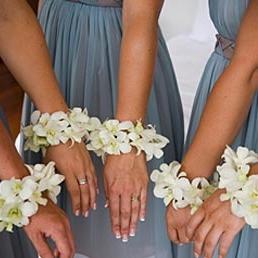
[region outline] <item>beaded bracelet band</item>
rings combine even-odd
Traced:
[[[87,145],[87,149],[94,152],[97,156],[102,157],[103,162],[106,154],[113,155],[118,155],[132,152],[132,148],[136,148],[138,156],[143,151],[146,155],[147,161],[151,160],[153,157],[157,158],[161,158],[164,154],[162,149],[169,143],[169,140],[165,137],[157,133],[154,127],[150,125],[146,128],[144,128],[142,123],[139,120],[135,125],[133,122],[129,121],[120,122],[119,120],[106,120],[102,125],[98,127],[90,133],[89,138],[89,142]]]
[[[29,218],[37,213],[40,205],[46,205],[49,199],[56,203],[59,194],[61,190],[60,184],[64,181],[64,176],[55,174],[55,163],[51,161],[48,165],[38,164],[34,166],[26,166],[30,174],[22,179],[17,179],[13,178],[9,180],[3,180],[0,184],[0,232],[5,230],[11,232],[12,232],[14,226],[21,227],[25,226],[29,224]]]

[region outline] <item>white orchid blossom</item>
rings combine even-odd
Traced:
[[[169,141],[166,137],[159,135],[153,127],[149,126],[145,130],[140,120],[135,124],[130,121],[125,121],[121,122],[118,120],[112,119],[114,120],[108,120],[91,132],[89,136],[89,141],[87,145],[88,150],[93,151],[104,160],[106,154],[114,155],[118,155],[127,153],[131,152],[133,147],[135,147],[138,155],[143,151],[146,155],[147,161],[151,160],[154,157],[159,159],[164,155],[162,149],[167,145]]]
[[[17,179],[13,178],[9,180],[3,180],[0,184],[0,231],[6,230],[12,232],[14,226],[21,227],[28,225],[30,217],[37,213],[39,205],[46,205],[48,200],[47,197],[56,203],[57,196],[61,190],[60,184],[64,181],[64,177],[55,173],[55,162],[51,162],[46,165],[40,164],[33,166],[26,166],[30,174],[22,179]],[[45,192],[45,197],[43,196]]]
[[[34,111],[31,116],[31,124],[23,128],[23,132],[26,140],[25,143],[25,150],[30,150],[34,152],[39,152],[41,149],[44,153],[47,147],[52,146],[58,145],[62,143],[67,143],[70,139],[72,143],[81,143],[81,141],[89,136],[89,132],[95,129],[102,123],[96,118],[89,118],[87,109],[82,110],[81,108],[73,108],[66,113],[62,112],[55,112],[51,114],[46,113],[42,114],[38,111]]]
[[[162,198],[166,206],[167,206],[172,202],[173,207],[176,209],[184,208],[190,205],[192,214],[198,209],[203,202],[212,192],[213,187],[210,184],[205,178],[195,178],[192,182],[187,178],[187,174],[184,172],[180,172],[181,168],[181,164],[175,161],[168,164],[170,165],[164,164],[160,165],[160,170],[154,170],[151,175],[151,179],[155,184],[154,191],[154,195],[158,198]]]

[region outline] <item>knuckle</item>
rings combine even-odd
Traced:
[[[131,215],[129,211],[122,211],[122,215],[123,219],[127,219],[126,220],[130,218],[130,214]]]

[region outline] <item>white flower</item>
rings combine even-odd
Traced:
[[[38,207],[35,203],[19,201],[18,197],[15,202],[6,204],[1,208],[0,217],[0,221],[4,221],[4,225],[2,223],[2,226],[6,226],[6,230],[10,232],[12,232],[13,228],[13,224],[14,225],[18,227],[22,227],[29,224],[29,217],[30,217],[37,213]]]
[[[257,213],[258,215],[258,177],[257,175],[253,175],[248,178],[248,180],[241,190],[238,191],[233,194],[232,201],[232,211],[236,216],[240,217],[244,217],[247,224],[248,224],[253,228],[258,228],[258,218]]]
[[[158,198],[163,198],[166,206],[172,201],[175,208],[182,208],[188,205],[185,201],[183,197],[184,190],[188,187],[190,183],[188,179],[184,177],[187,175],[183,172],[180,172],[181,166],[178,162],[174,161],[168,165],[163,163],[160,167],[160,170],[154,170],[151,175],[151,179],[155,184],[154,191],[154,195]]]
[[[249,164],[257,163],[258,161],[258,156],[255,152],[251,151],[248,150],[248,148],[242,147],[238,147],[236,152],[233,150],[228,146],[227,146],[222,157],[227,164],[231,165],[234,169],[239,170],[244,170],[244,171],[248,170]]]

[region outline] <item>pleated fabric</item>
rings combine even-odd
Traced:
[[[197,128],[204,108],[210,93],[212,90],[214,85],[229,63],[229,61],[223,54],[222,47],[218,46],[211,55],[205,69],[197,91],[193,108],[190,125],[187,138],[186,147],[186,151],[193,138]],[[235,41],[236,39],[240,24],[248,4],[249,0],[209,0],[210,8],[210,15],[219,34],[228,39]],[[245,146],[258,152],[258,95],[255,96],[247,118],[239,134],[236,138],[233,144],[234,149],[238,146]],[[247,225],[238,235],[235,239],[228,254],[227,258],[252,258],[257,256],[258,236],[258,230],[253,230]],[[178,248],[177,253],[177,258],[181,257],[194,258],[191,244]],[[216,251],[214,258],[218,258],[218,254]]]
[[[39,19],[45,34],[55,71],[59,80],[61,89],[70,107],[78,106],[87,107],[91,116],[97,116],[102,120],[114,117],[117,99],[118,85],[119,58],[122,33],[122,2],[118,0],[120,6],[114,5],[114,0],[87,0],[79,1],[45,0],[40,13]],[[147,220],[139,225],[137,235],[126,244],[115,239],[111,231],[110,221],[108,210],[104,209],[105,198],[103,187],[103,167],[99,158],[93,157],[94,164],[96,169],[101,192],[97,201],[98,211],[91,212],[89,219],[75,217],[72,213],[69,197],[65,189],[62,195],[60,203],[68,214],[75,235],[77,247],[77,253],[94,258],[173,258],[171,244],[167,237],[165,221],[165,208],[161,200],[154,198],[153,193],[153,185],[149,187]],[[163,162],[169,162],[174,159],[181,160],[184,136],[183,117],[180,97],[175,76],[167,48],[161,32],[159,32],[158,50],[152,91],[149,101],[147,116],[147,122],[156,125],[157,131],[170,139],[170,143],[165,152],[164,158],[160,160],[155,160],[149,163],[149,173]],[[28,123],[30,114],[33,108],[30,102],[26,98],[23,115],[23,123]],[[41,158],[31,153],[24,153],[25,161],[33,163]]]

